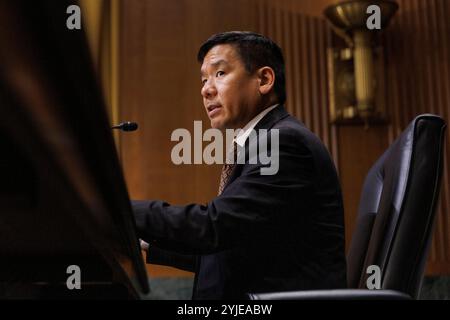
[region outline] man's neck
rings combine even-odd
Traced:
[[[241,147],[245,145],[245,142],[251,132],[260,120],[269,112],[279,105],[277,102],[276,104],[272,105],[271,106],[264,109],[246,124],[242,129],[243,130],[238,130],[237,134],[234,140],[235,140],[237,144]]]

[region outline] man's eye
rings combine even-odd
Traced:
[[[203,85],[206,83],[206,79],[202,79],[201,82],[202,86]]]
[[[226,73],[222,71],[218,71],[216,74],[216,77],[220,76],[225,74]]]

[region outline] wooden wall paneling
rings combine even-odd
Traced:
[[[440,100],[438,112],[443,115],[447,121],[447,125],[450,126],[450,42],[447,35],[450,34],[450,27],[448,21],[448,14],[450,14],[450,6],[447,2],[436,0],[431,7],[434,7],[432,20],[435,22],[436,31],[432,33],[437,37],[436,41],[439,49],[437,59],[441,63],[436,65],[435,75],[437,75],[436,84],[440,88],[439,93]],[[443,183],[441,197],[441,209],[442,223],[444,226],[444,235],[445,261],[450,261],[450,219],[449,215],[450,209],[450,189],[449,185],[450,167],[449,163],[450,159],[450,148],[448,147],[450,142],[450,130],[448,126],[447,131],[446,158],[444,169]]]
[[[270,37],[272,37],[272,31],[273,23],[269,22],[271,21],[272,14],[271,13],[271,8],[268,4],[268,0],[264,0],[261,2],[264,8],[264,14],[265,12],[263,23],[264,23],[263,26],[262,33],[263,31],[265,36],[266,35]]]
[[[267,18],[267,6],[265,2],[265,0],[256,1],[256,5],[258,9],[258,23],[256,28],[256,32],[259,32],[263,34],[267,34],[268,33],[267,28],[267,22],[266,24]]]
[[[292,41],[291,42],[292,36],[290,25],[292,19],[292,15],[289,10],[283,9],[281,12],[282,25],[282,29],[283,39],[281,44],[284,55],[286,67],[286,70],[290,70],[286,75],[286,95],[287,93],[286,106],[287,110],[291,113],[295,110],[295,95],[293,94],[294,88],[294,81],[295,75],[293,72],[294,68],[293,65],[293,61],[295,58],[293,54]]]
[[[302,91],[303,95],[302,100],[303,117],[302,121],[310,128],[312,124],[312,119],[309,107],[310,107],[310,93],[309,68],[310,58],[308,52],[308,45],[309,47],[308,38],[308,34],[307,30],[308,26],[308,17],[302,16],[300,21],[301,21],[300,27],[301,31],[301,36],[302,64],[302,75],[301,73]]]
[[[387,53],[386,58],[386,81],[389,83],[386,85],[389,104],[387,107],[387,111],[390,117],[390,123],[399,123],[402,117],[400,115],[403,111],[403,106],[406,101],[406,90],[400,83],[400,77],[396,70],[402,70],[404,73],[406,61],[403,56],[403,50],[405,39],[404,37],[394,37],[386,32],[385,31],[386,41],[386,45],[385,49]],[[390,31],[391,33],[395,30],[399,30],[398,25],[404,20],[401,15],[397,14],[394,18]],[[392,134],[389,141],[391,142],[402,132],[398,126],[390,125]],[[395,64],[389,63],[389,61],[394,59],[398,62]]]
[[[317,40],[315,26],[316,28],[316,21],[314,18],[308,17],[308,25],[309,43],[308,48],[309,52],[310,80],[311,87],[310,89],[311,94],[310,105],[312,116],[312,124],[311,129],[319,134],[320,134],[319,120],[318,91],[317,87],[318,81],[318,69],[317,71],[318,59],[324,58],[317,55],[317,51],[316,42]]]
[[[433,84],[437,79],[436,74],[434,74],[433,61],[435,60],[431,51],[438,49],[435,42],[431,40],[432,38],[432,24],[427,15],[432,11],[427,9],[423,2],[418,2],[416,7],[418,28],[421,32],[422,36],[419,40],[420,42],[430,44],[423,47],[423,51],[422,55],[423,63],[419,63],[420,76],[425,82],[419,92],[421,92],[421,112],[429,112],[436,114],[439,103],[438,98],[438,94],[436,91],[437,86]],[[441,208],[438,207],[436,230],[436,234],[435,236],[438,240],[433,243],[433,250],[438,257],[445,257],[444,244],[444,240],[445,236],[444,231],[444,226],[440,212]],[[440,205],[442,207],[442,201]]]
[[[416,71],[414,79],[414,88],[417,94],[417,98],[415,108],[411,108],[410,118],[413,118],[415,116],[414,111],[416,110],[421,113],[427,108],[432,111],[433,107],[431,106],[433,98],[432,96],[426,93],[427,88],[426,77],[424,70],[427,66],[427,55],[430,48],[425,46],[422,51],[412,50],[413,56],[416,58],[413,60],[421,63],[416,63]],[[421,43],[426,43],[425,32],[424,27],[422,13],[419,7],[419,3],[417,0],[413,0],[411,3],[413,12],[414,14],[411,16],[413,29],[413,33],[417,42]],[[425,96],[428,96],[428,101],[425,101]],[[431,104],[426,107],[427,102]]]
[[[388,121],[392,123],[398,121],[399,117],[399,107],[393,109],[393,106],[400,106],[401,95],[400,88],[398,81],[398,77],[396,73],[391,71],[395,66],[385,62],[384,67],[386,71],[385,74],[385,78],[383,81],[387,82],[387,76],[391,77],[391,85],[389,86],[385,85],[386,91],[386,114]],[[399,45],[396,43],[393,37],[387,37],[386,33],[382,33],[384,43],[388,44],[382,49],[385,51],[385,57],[391,57],[394,55],[398,54],[398,50],[394,50],[396,45],[397,49]],[[388,136],[389,142],[392,142],[399,133],[397,128],[395,126],[389,125]],[[395,25],[398,24],[398,19],[394,19],[391,23],[392,27],[390,28],[395,28]]]
[[[331,137],[330,136],[331,142],[331,146],[330,150],[334,160],[336,168],[338,169],[338,173],[340,176],[339,167],[340,167],[339,160],[339,152],[337,134],[337,129],[336,125],[331,125],[330,131]],[[326,48],[331,48],[332,46],[332,32],[331,28],[327,26],[326,29]],[[327,110],[329,110],[329,102],[327,99]],[[327,85],[329,81],[328,76],[327,75]],[[327,92],[328,94],[328,90],[327,88]]]
[[[177,142],[170,142],[170,135],[176,128],[187,128],[192,134],[194,120],[201,120],[205,131],[211,125],[204,110],[200,93],[200,66],[196,60],[197,51],[201,43],[214,33],[232,30],[254,30],[258,19],[253,0],[209,1],[195,0],[173,1],[147,0],[127,0],[120,3],[122,26],[120,34],[120,110],[121,118],[138,121],[140,127],[137,132],[122,134],[121,153],[125,176],[132,199],[162,199],[173,204],[206,203],[216,195],[221,165],[174,165],[170,157],[172,148]],[[149,265],[152,275],[187,275],[179,271]]]
[[[268,14],[267,18],[268,18],[267,22],[268,26],[268,36],[272,39],[276,39],[277,37],[277,21],[276,6],[272,6],[272,2],[266,2],[268,6]]]
[[[145,1],[128,0],[120,3],[121,26],[120,33],[120,115],[123,120],[136,120],[139,124],[139,131],[121,135],[121,157],[131,199],[142,199],[163,198],[168,201],[177,200],[175,194],[179,194],[178,200],[185,200],[184,196],[187,192],[178,187],[184,178],[192,178],[191,174],[186,174],[175,183],[170,178],[177,175],[181,176],[180,171],[172,167],[170,160],[170,138],[171,128],[183,126],[179,118],[184,118],[185,110],[175,108],[181,104],[185,104],[186,98],[180,78],[170,76],[171,69],[177,69],[183,74],[185,62],[182,58],[187,57],[181,41],[170,41],[182,32],[183,20],[181,3],[172,3],[167,6],[158,1],[149,0]],[[165,268],[161,270],[152,265],[147,265],[151,277],[165,275],[165,270],[171,275],[191,275],[180,270]]]
[[[300,13],[298,1],[283,0],[281,1],[267,1],[263,2],[268,8],[268,21],[273,23],[268,27],[268,35],[282,47],[286,62],[287,110],[302,121],[322,139],[331,152],[331,134],[335,131],[330,131],[327,104],[328,98],[326,60],[326,48],[330,30],[323,18]],[[310,2],[304,2],[305,11],[321,12],[323,8],[319,8]]]
[[[300,111],[301,107],[300,101],[301,95],[301,89],[299,75],[300,77],[300,59],[301,61],[299,46],[299,27],[298,22],[299,14],[295,12],[292,13],[291,25],[290,25],[292,37],[293,58],[292,61],[292,68],[290,71],[292,74],[292,86],[291,91],[287,93],[293,97],[293,103],[290,112],[295,116],[300,119],[301,117]],[[291,1],[291,6],[293,3]]]
[[[412,74],[412,70],[408,64],[408,61],[405,56],[401,61],[402,65],[401,73],[405,75],[403,81],[408,82],[408,86],[402,86],[402,101],[399,121],[401,122],[401,128],[405,128],[407,124],[404,119],[410,119],[409,109],[410,109],[412,105],[411,94],[407,89],[408,87],[411,88],[411,82],[414,81],[414,75]],[[402,34],[402,54],[405,55],[408,53],[408,46],[410,45],[411,41],[410,37],[412,36],[409,34],[415,31],[411,30],[411,25],[407,15],[402,16],[399,11],[399,16],[398,18],[402,20],[402,24],[406,30]],[[410,10],[406,6],[402,6],[400,10]],[[407,29],[410,32],[406,32]]]
[[[391,26],[385,33],[384,37],[387,55],[387,67],[388,108],[391,117],[390,132],[390,143],[410,122],[416,115],[423,113],[436,113],[443,117],[448,124],[450,120],[450,52],[448,35],[450,31],[448,20],[450,13],[448,1],[444,0],[431,0],[426,2],[418,0],[399,0],[400,8]],[[450,135],[447,129],[441,196],[438,207],[435,231],[427,268],[427,274],[450,274],[450,231],[449,210],[450,206],[449,179],[449,161],[450,157],[448,145]]]
[[[346,248],[348,249],[355,227],[361,193],[365,177],[377,158],[381,156],[388,146],[387,131],[386,126],[372,126],[367,129],[359,125],[353,126],[337,126],[339,157],[339,171],[343,194],[345,217],[345,228]]]
[[[318,25],[318,30],[317,34],[318,42],[318,54],[321,58],[317,61],[319,61],[319,68],[318,72],[319,76],[319,96],[318,94],[319,104],[318,109],[320,113],[320,123],[322,130],[322,138],[324,143],[327,147],[331,154],[333,151],[330,141],[330,130],[329,132],[330,125],[329,121],[328,100],[327,73],[326,44],[326,25],[324,21],[317,19]]]
[[[435,0],[431,6],[434,10],[431,18],[435,23],[436,30],[432,33],[437,37],[436,42],[439,49],[437,58],[441,63],[440,65],[436,64],[435,74],[437,75],[437,84],[440,89],[439,92],[440,101],[439,106],[439,114],[442,114],[447,121],[447,125],[450,126],[450,51],[450,42],[447,35],[450,34],[450,26],[448,22],[448,14],[450,14],[450,6],[447,2]],[[444,228],[444,242],[446,255],[444,256],[445,261],[450,261],[450,219],[449,215],[450,209],[450,192],[449,185],[450,167],[449,163],[450,159],[450,149],[448,146],[450,142],[450,129],[447,127],[447,138],[446,159],[444,168],[443,191],[441,195],[441,201],[442,205],[441,209]]]
[[[445,22],[449,19],[436,19],[436,11],[434,10],[436,3],[434,0],[427,8],[423,7],[423,3],[420,4],[424,15],[427,33],[431,39],[426,39],[425,42],[431,44],[426,47],[428,51],[427,55],[429,66],[427,77],[431,96],[433,100],[427,102],[431,104],[431,112],[439,114],[446,118],[448,123],[450,119],[447,111],[450,107],[450,104],[445,104],[442,98],[442,91],[449,91],[450,77],[442,78],[440,74],[445,74],[445,70],[448,70],[449,61],[449,57],[442,54],[444,50],[448,50],[448,35],[442,39],[440,43],[437,38],[438,34],[438,30],[437,21]],[[440,203],[438,209],[438,213],[435,240],[433,244],[436,248],[438,260],[433,264],[442,265],[435,269],[450,269],[450,223],[448,216],[449,203],[448,175],[449,165],[447,161],[444,172]],[[447,29],[442,32],[450,32],[447,21]],[[437,65],[444,63],[442,70]],[[440,87],[446,83],[447,87]],[[446,271],[450,275],[450,270]],[[447,131],[447,137],[450,136]],[[449,158],[447,153],[447,160]]]
[[[158,186],[165,178],[169,172],[180,177],[180,180],[186,183],[192,178],[192,174],[184,172],[181,167],[176,167],[172,164],[170,156],[171,147],[170,136],[173,129],[181,127],[191,128],[193,123],[183,120],[188,117],[186,108],[177,108],[177,106],[186,104],[186,93],[183,78],[174,76],[173,70],[177,70],[181,73],[186,72],[187,59],[188,55],[182,41],[172,41],[183,33],[184,20],[182,3],[178,2],[163,3],[159,1],[150,0],[144,1],[132,1],[127,1],[127,10],[123,10],[124,14],[124,26],[129,32],[122,39],[122,83],[123,93],[121,99],[121,111],[124,119],[139,119],[140,128],[137,132],[127,135],[122,135],[122,158],[125,165],[125,176],[130,175],[129,186],[131,195],[138,198],[162,198],[172,201],[176,200],[174,195],[179,193],[184,201],[188,199],[182,195],[188,195],[192,191],[182,189],[183,184],[167,178],[164,189]],[[131,162],[134,166],[127,166]]]

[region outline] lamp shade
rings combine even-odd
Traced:
[[[345,1],[335,4],[329,6],[324,10],[324,14],[331,23],[336,27],[346,32],[362,28],[366,29],[366,22],[368,17],[367,8],[371,5],[377,5],[380,9],[381,17],[381,28],[385,28],[387,26],[390,19],[394,14],[398,8],[398,4],[396,2],[387,0],[352,0],[350,1]]]

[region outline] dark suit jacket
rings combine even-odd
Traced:
[[[279,129],[279,171],[274,175],[260,175],[261,164],[237,164],[222,194],[205,205],[193,204],[185,206],[174,206],[161,201],[132,201],[139,236],[151,245],[148,257],[149,262],[171,265],[196,272],[193,299],[208,299],[244,298],[246,292],[261,292],[309,289],[342,288],[346,286],[346,266],[344,252],[344,231],[342,198],[336,171],[328,152],[320,140],[302,124],[286,112],[283,106],[278,106],[267,114],[254,129]],[[199,257],[194,264],[193,256]],[[247,141],[246,155],[249,150]]]

